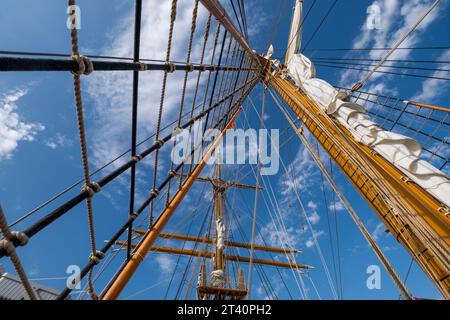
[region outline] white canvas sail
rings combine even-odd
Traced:
[[[448,176],[428,162],[419,158],[423,149],[418,141],[406,136],[385,130],[372,121],[365,111],[364,107],[358,104],[343,101],[338,98],[338,91],[324,80],[315,78],[315,69],[313,63],[305,56],[301,54],[295,54],[290,60],[288,67],[288,73],[296,85],[300,88],[328,114],[349,130],[356,140],[370,147],[399,169],[410,179],[419,185],[448,207],[450,207],[450,180]]]
[[[296,0],[295,5],[293,10],[293,14],[291,22],[291,27],[285,59],[285,63],[288,64],[293,56],[298,53],[299,53],[301,44],[302,36],[302,0]]]

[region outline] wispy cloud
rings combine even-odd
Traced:
[[[279,181],[281,188],[281,192],[283,196],[289,196],[292,201],[295,200],[295,193],[292,191],[299,189],[299,191],[311,192],[308,188],[309,183],[312,180],[317,178],[319,173],[313,160],[309,154],[307,149],[302,146],[299,150],[294,160],[289,164],[287,168],[287,172],[283,174]]]
[[[354,39],[352,47],[356,49],[371,47],[376,48],[392,47],[402,36],[408,32],[411,27],[430,6],[434,0],[376,0],[370,5],[378,5],[381,11],[381,23],[380,28],[371,29],[367,27],[367,20],[361,26],[359,35]],[[442,5],[432,11],[411,35],[403,42],[402,47],[406,48],[413,47],[421,41],[425,32],[433,22],[439,18],[444,6]],[[342,73],[339,83],[341,87],[351,87],[364,76],[367,71],[347,70]],[[361,54],[352,55],[353,58],[363,57],[379,60],[386,54],[386,51],[376,50],[372,50]],[[397,50],[391,57],[391,59],[405,59],[411,56],[412,50]],[[383,74],[375,73],[369,81],[368,85],[377,84],[376,80],[381,76],[384,83],[393,77]],[[386,71],[390,68],[382,68]],[[378,89],[376,87],[371,89]]]
[[[269,24],[271,16],[266,12],[265,8],[261,5],[259,0],[246,0],[245,3],[248,33],[250,43],[253,44],[260,40],[265,40],[265,37],[268,31],[267,26],[271,24]],[[239,25],[237,21],[231,5],[229,0],[221,1],[221,2],[230,17],[233,21],[237,29],[239,29]],[[236,9],[237,13],[240,20],[238,21],[242,24],[240,14],[237,6]]]
[[[86,79],[88,98],[85,104],[91,104],[89,135],[90,157],[94,168],[100,167],[130,148],[131,135],[132,83],[132,72],[95,72]],[[164,60],[167,49],[171,8],[171,1],[143,1],[141,33],[141,58]],[[163,72],[156,71],[140,72],[138,114],[138,141],[146,139],[156,132],[162,86]],[[123,14],[116,27],[107,38],[106,44],[99,50],[102,55],[125,57],[133,57],[134,9]],[[171,61],[185,61],[192,20],[193,1],[179,0],[177,7],[177,16],[174,29],[171,56]],[[184,77],[184,72],[176,72],[168,75],[167,85],[161,123],[162,127],[178,118],[178,114]],[[146,157],[137,168],[136,180],[137,188],[136,201],[140,204],[147,196],[146,190],[152,188],[149,184],[153,170],[153,157]],[[191,60],[199,63],[207,14],[206,10],[200,5]],[[162,151],[159,158],[158,173],[165,177],[168,171],[170,150],[167,146]],[[189,75],[185,105],[185,111],[191,110],[193,88],[196,82],[197,72]],[[216,24],[213,19],[205,60],[205,64],[210,62]],[[203,85],[207,76],[203,75],[198,96],[203,98]],[[126,161],[125,157],[110,166],[110,170],[116,168]],[[117,182],[128,186],[127,176],[122,176]],[[146,147],[154,143],[152,139],[144,146]],[[164,135],[171,132],[165,130]]]
[[[173,258],[166,254],[157,254],[155,260],[157,263],[163,275],[171,274],[170,273],[174,271],[175,265],[175,261]]]
[[[132,72],[103,72],[94,74],[87,79],[87,89],[94,106],[94,127],[92,155],[95,164],[100,165],[128,149],[130,144],[132,89]],[[170,12],[170,1],[157,2],[151,1],[145,1],[143,8],[141,47],[141,57],[165,60],[167,46]],[[138,134],[140,139],[145,138],[155,132],[162,84],[163,73],[153,71],[140,74],[140,92],[138,113]],[[186,51],[191,24],[193,1],[178,1],[177,18],[175,24],[171,61],[182,61],[186,59]],[[133,12],[126,13],[107,45],[102,49],[100,53],[114,56],[133,57]],[[181,90],[184,73],[179,71],[169,75],[162,120],[163,125],[169,119],[173,120],[176,112],[173,112],[180,102]],[[201,7],[198,20],[198,39],[202,37],[206,15],[205,10]],[[200,49],[200,41],[195,41],[192,60],[198,62]],[[188,84],[188,89],[192,87],[195,79],[192,75]]]
[[[73,143],[73,141],[62,134],[60,133],[58,133],[53,137],[44,141],[44,144],[51,149],[57,149],[58,147],[62,147],[71,146]]]
[[[384,224],[383,223],[378,223],[372,233],[372,237],[377,241],[381,239],[381,237],[385,234],[385,230],[386,228]]]
[[[427,79],[422,83],[422,87],[421,91],[416,94],[411,100],[416,101],[423,102],[425,101],[429,103],[447,93],[449,86],[447,81],[443,81],[435,79]],[[450,50],[446,50],[441,54],[437,60],[442,60],[446,61],[450,60]],[[449,72],[440,71],[435,71],[431,76],[438,77],[447,77]]]
[[[347,209],[343,206],[345,205],[340,201],[336,201],[336,202],[334,205],[333,203],[329,205],[329,209],[333,211],[336,210],[337,212],[341,211],[345,211]]]
[[[311,248],[315,246],[314,238],[317,239],[326,233],[321,228],[321,220],[320,211],[321,207],[315,200],[317,197],[316,191],[320,189],[320,184],[319,173],[314,162],[305,147],[301,146],[297,154],[290,164],[287,165],[286,171],[278,180],[279,187],[277,191],[280,195],[280,205],[283,209],[276,221],[272,221],[265,226],[262,230],[262,236],[266,238],[271,245],[278,246],[284,245],[289,247],[300,248]],[[304,207],[300,206],[297,197],[301,197]],[[282,220],[285,226],[283,230],[280,219]]]
[[[318,207],[317,203],[316,203],[313,201],[309,201],[307,205],[307,207],[311,209],[316,210]]]
[[[320,217],[316,211],[312,212],[308,217],[309,222],[310,221],[312,225],[317,225],[320,221]]]
[[[314,234],[314,237],[313,236],[309,237],[306,241],[305,244],[307,248],[311,248],[314,247],[315,244],[314,239],[315,236],[316,241],[319,237],[320,237],[326,234],[325,233],[323,230],[319,230],[321,231],[316,231]]]
[[[46,128],[41,123],[28,123],[21,119],[21,117],[17,111],[18,107],[17,103],[21,98],[27,94],[28,90],[26,89],[16,89],[0,96],[0,159],[11,159],[14,151],[17,149],[19,142],[23,141],[27,141],[29,142],[34,141],[37,134]]]

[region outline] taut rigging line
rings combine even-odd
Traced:
[[[399,289],[403,297],[408,300],[413,300],[413,297],[394,269],[387,258],[362,222],[359,217],[342,192],[326,168],[319,156],[318,156],[309,142],[298,129],[284,107],[281,104],[269,88],[269,91],[273,99],[288,121],[291,125],[294,131],[296,131],[299,138],[310,154],[323,174],[325,175],[330,185],[341,201],[349,214],[364,236],[392,279]]]

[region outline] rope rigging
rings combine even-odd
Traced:
[[[245,6],[245,2],[242,0],[238,0],[239,5],[240,9],[240,11],[243,23],[245,34],[245,36],[248,43],[249,41],[249,36],[248,32],[247,19]]]
[[[266,43],[265,48],[269,48],[269,47],[273,42],[278,34],[279,30],[279,27],[281,23],[281,19],[283,18],[283,13],[286,7],[289,3],[289,1],[287,0],[280,0],[282,1],[278,1],[278,6],[277,13],[276,17],[274,21],[275,22],[270,25],[274,26],[271,31],[271,32],[268,37]]]
[[[239,219],[233,211],[231,211],[234,216],[234,220],[238,227],[238,230],[243,241],[248,242],[248,238],[246,237]],[[241,199],[241,203],[245,206],[245,212],[248,218],[252,218],[251,212],[252,212],[245,199],[241,192],[238,193]],[[258,235],[263,242],[265,246],[268,246],[266,242],[261,231],[262,226],[261,221],[256,220],[256,224]],[[286,287],[288,293],[291,299],[293,299],[289,289],[286,284],[286,283],[281,275],[279,268],[276,268],[281,278],[283,283]],[[259,274],[265,272],[262,266],[256,265],[256,270]],[[283,248],[285,244],[281,241],[282,237],[277,228],[276,230],[278,237],[282,243]],[[264,193],[263,198],[266,208],[269,208],[266,201]],[[297,283],[294,271],[291,267],[291,271],[293,272],[294,278]],[[227,202],[229,207],[232,206]],[[273,255],[271,255],[271,258],[274,259]],[[299,287],[300,293],[302,293],[302,289],[301,291]],[[271,222],[274,222],[273,218]],[[270,197],[270,193],[268,196]],[[256,259],[256,254],[255,257]],[[261,280],[261,275],[260,278]]]
[[[329,172],[328,172],[319,155],[314,150],[307,139],[303,135],[299,134],[298,135],[303,144],[308,150],[310,154],[313,158],[324,176],[326,176],[330,185],[338,196],[349,214],[350,214],[353,220],[357,225],[363,235],[391,277],[393,281],[398,287],[402,296],[406,299],[412,300],[413,298],[409,291],[399,277],[396,272],[387,259],[378,245],[364,225],[339,188]],[[293,127],[294,131],[298,132],[297,128],[294,124],[286,109],[282,105],[273,93],[271,93],[274,100],[287,119]]]
[[[21,262],[17,254],[15,247],[12,242],[13,238],[20,243],[20,246],[25,246],[28,242],[28,238],[25,234],[18,232],[10,230],[3,209],[0,204],[0,230],[4,237],[0,241],[0,248],[6,251],[6,254],[10,259],[13,264],[15,269],[28,296],[32,300],[36,300],[37,296],[34,290],[31,285]]]
[[[170,289],[171,285],[173,281],[179,265],[182,255],[178,255],[178,256],[176,264],[171,276],[170,281],[167,288],[164,296],[164,300],[166,300],[168,296]],[[194,222],[195,213],[200,211],[199,207],[201,203],[201,198],[199,198],[193,215],[194,215],[191,219],[191,221],[187,230],[187,234],[190,234],[190,232]],[[184,249],[186,245],[187,241],[188,240],[184,240],[182,247],[182,249]],[[203,194],[205,192],[206,186],[205,184],[202,191]],[[209,212],[210,208],[210,204],[205,211]],[[201,227],[199,234],[200,237],[202,228]]]
[[[308,49],[308,51],[318,51],[316,52],[325,51],[386,51],[394,49],[393,47],[387,47],[383,48],[376,47],[372,48],[320,48]],[[426,50],[424,51],[433,50],[445,50],[450,49],[450,46],[426,46],[422,47],[399,47],[395,49],[398,50]]]
[[[436,60],[422,60],[402,59],[386,59],[386,62],[390,62],[409,63],[417,63],[436,64],[450,64],[450,61]],[[359,58],[346,58],[326,57],[314,57],[313,59],[317,61],[323,61],[321,60],[330,61],[357,61],[374,62],[378,61],[377,59]]]
[[[373,73],[385,74],[392,75],[410,77],[428,79],[433,79],[438,80],[449,81],[450,79],[449,77],[445,77],[429,75],[414,74],[408,73],[402,73],[398,72],[386,71],[377,70],[373,71],[373,69],[360,68],[356,67],[346,66],[334,65],[321,63],[317,63],[316,66],[320,66],[329,68],[333,68],[350,70],[363,71],[367,71]],[[356,89],[354,92],[357,91]]]
[[[242,21],[243,23],[243,19],[242,15],[240,16],[239,17],[233,0],[229,0],[230,3],[235,17],[238,24],[239,29],[241,33],[245,35],[245,30],[244,32]],[[240,6],[239,4],[239,8],[240,10]]]
[[[435,0],[428,10],[425,11],[415,23],[395,44],[387,53],[364,77],[364,78],[354,85],[351,91],[354,92],[360,89],[372,76],[386,61],[404,42],[416,29],[421,23],[436,7],[440,2],[440,0]]]
[[[303,53],[308,47],[311,42],[317,34],[322,26],[325,22],[335,7],[336,3],[337,5],[337,0],[333,0],[333,3],[332,3],[327,11],[314,31],[309,39],[304,46],[302,50]],[[314,4],[313,2],[313,4],[312,7]]]
[[[64,289],[57,299],[65,299],[71,294],[79,293],[79,300],[88,294],[91,299],[116,299],[148,253],[161,252],[154,244],[161,239],[179,240],[175,234],[165,236],[161,233],[205,167],[208,160],[228,129],[233,126],[242,113],[241,126],[251,128],[246,109],[252,108],[264,129],[267,90],[290,124],[283,134],[290,134],[280,147],[292,145],[290,140],[298,136],[320,169],[322,194],[324,201],[332,265],[332,270],[318,240],[319,236],[309,218],[307,207],[291,165],[286,165],[279,153],[284,176],[291,184],[303,231],[308,229],[332,298],[343,299],[340,228],[337,213],[339,203],[343,205],[399,289],[403,299],[413,299],[405,284],[412,268],[412,262],[402,281],[337,185],[331,155],[328,169],[321,158],[322,138],[323,134],[334,133],[325,139],[340,148],[338,156],[346,157],[346,161],[356,165],[355,174],[363,179],[368,175],[361,189],[375,180],[373,201],[389,209],[382,219],[398,241],[405,245],[415,260],[436,283],[440,275],[426,263],[432,259],[448,267],[450,258],[443,240],[436,238],[436,231],[416,215],[407,213],[417,212],[415,205],[403,199],[397,200],[398,189],[389,183],[363,150],[355,147],[356,143],[335,123],[320,122],[331,118],[323,111],[315,109],[313,103],[301,99],[304,93],[299,89],[291,96],[284,77],[272,72],[272,65],[252,52],[248,44],[249,32],[244,0],[229,0],[241,32],[236,29],[225,11],[216,1],[194,0],[190,17],[190,30],[186,33],[187,47],[185,60],[181,62],[170,60],[175,54],[175,28],[180,9],[178,0],[171,0],[165,60],[142,59],[140,50],[141,40],[142,0],[135,0],[133,58],[80,54],[77,28],[70,29],[71,54],[18,51],[0,51],[0,67],[0,71],[51,71],[72,72],[83,178],[27,213],[8,226],[5,215],[0,206],[0,226],[3,236],[0,242],[0,257],[10,257],[30,299],[38,299],[15,251],[85,201],[90,247],[89,260],[81,270],[80,281],[87,277],[85,290]],[[233,206],[224,196],[224,234],[227,256],[223,250],[224,283],[233,284],[251,298],[254,267],[261,285],[261,290],[272,300],[282,296],[278,290],[284,286],[289,297],[293,298],[292,288],[297,289],[300,298],[322,297],[309,272],[310,266],[298,264],[284,214],[283,205],[270,179],[261,175],[261,162],[255,168],[251,166],[241,179],[254,178],[256,182],[253,210],[249,208],[242,193],[235,191]],[[375,59],[322,57],[314,58],[316,66],[364,71],[368,74],[350,90],[348,99],[374,104],[367,112],[380,122],[380,126],[392,130],[411,131],[423,146],[424,156],[443,170],[448,168],[449,159],[445,149],[450,143],[445,133],[449,126],[449,109],[370,93],[365,97],[361,87],[376,73],[449,81],[442,73],[450,71],[441,65],[450,63],[442,60],[389,59],[395,51],[408,49],[400,47],[405,40],[438,4],[437,0],[402,39],[391,48],[335,49],[307,49],[335,8],[338,0],[333,1],[302,50],[330,51],[383,50],[388,52],[381,61]],[[130,146],[128,150],[95,171],[90,171],[88,142],[81,84],[81,76],[103,71],[129,71],[133,73],[132,88]],[[213,232],[215,224],[222,217],[214,210],[219,197],[215,194],[204,215],[200,215],[202,197],[198,197],[198,205],[173,226],[198,235],[192,250],[187,249],[187,235],[183,240],[171,277],[128,296],[132,298],[165,283],[165,299],[176,289],[175,299],[191,298],[195,289],[195,276],[207,270],[206,262],[211,262],[210,269],[215,272],[214,262],[222,255],[213,250],[213,236],[219,239],[219,231]],[[105,187],[129,174],[130,180],[126,222],[115,227],[112,235],[99,250],[95,232],[93,200]],[[140,72],[160,71],[162,79],[158,105],[155,109],[156,129],[153,135],[138,142],[139,86]],[[262,201],[274,227],[274,235],[282,245],[277,254],[265,253],[274,262],[281,256],[289,261],[282,266],[290,269],[292,276],[275,267],[277,273],[267,274],[256,254],[258,238],[267,247],[262,231],[265,226],[258,215],[258,203]],[[203,136],[181,163],[165,163],[169,141],[185,128],[191,135],[195,131],[194,123],[203,120],[203,131],[218,129],[222,135],[211,142]],[[137,207],[137,167],[152,157],[153,167],[148,176],[150,192]],[[9,229],[26,220],[81,185],[81,191],[59,205],[20,232]],[[126,257],[100,294],[96,294],[96,282],[122,253],[126,252]],[[165,119],[170,109],[169,88],[175,72],[180,72],[181,83],[175,111]],[[313,131],[299,115],[294,120],[280,97],[291,107],[288,101],[300,102],[308,107],[304,112],[310,119],[308,125],[316,126]],[[243,210],[251,222],[251,236],[247,237],[236,209],[236,195],[240,195],[247,210]],[[264,83],[262,110],[258,110],[250,96],[258,82]],[[200,3],[208,11],[202,37],[196,38],[200,14]],[[316,150],[303,132],[304,127],[311,133],[323,130],[316,138]],[[239,265],[249,262],[246,290]],[[125,162],[96,181],[94,177],[120,161]],[[234,242],[238,235],[251,247],[227,245]],[[390,70],[431,71],[431,75],[397,72]],[[442,50],[448,47],[418,47],[414,50]],[[316,4],[314,0],[301,23],[300,29]],[[242,247],[249,251],[249,258],[238,255]],[[193,252],[187,262],[181,257],[189,250]],[[179,269],[184,269],[179,283],[175,283]],[[208,147],[196,160],[196,151]],[[327,185],[332,188],[331,199],[327,193]],[[280,3],[279,20],[285,3]],[[68,0],[69,7],[75,5],[76,0]],[[293,282],[286,282],[284,278],[289,275]],[[149,147],[142,147],[149,141],[154,143]],[[170,169],[165,176],[161,172],[165,169]],[[234,176],[241,176],[242,168]],[[145,230],[136,230],[144,224]],[[250,104],[242,105],[247,98]],[[279,278],[282,284],[273,282]],[[391,230],[401,230],[396,234]]]
[[[255,193],[253,213],[252,232],[251,240],[250,261],[247,285],[248,283],[248,290],[247,299],[251,299],[252,281],[253,264],[254,248],[256,233],[256,218],[258,207],[258,200],[260,184],[261,168],[261,164],[259,156],[258,158],[256,178],[256,188]],[[266,88],[264,87],[263,89],[261,117],[260,124],[260,131],[264,126],[264,120],[266,104],[265,102],[266,96]]]
[[[165,96],[168,77],[169,72],[172,73],[175,69],[169,71],[165,71],[163,76],[161,92],[160,98],[159,109],[157,119],[157,127],[155,141],[155,145],[161,145],[161,141],[159,139],[163,110],[165,100]],[[170,24],[169,29],[169,33],[165,60],[167,65],[171,64],[170,60],[171,54],[173,36],[174,24],[176,19],[177,13],[177,0],[172,0],[171,5]],[[157,182],[158,165],[159,157],[159,147],[155,152],[154,160],[153,183],[151,194],[156,198],[159,194],[160,190],[156,188]],[[150,210],[149,229],[152,229],[153,225],[153,216],[154,206],[153,201],[150,206]]]
[[[404,69],[409,70],[420,70],[425,71],[444,72],[450,72],[450,69],[434,68],[423,67],[417,66],[407,66],[387,65],[380,66],[380,68]],[[325,63],[329,64],[340,65],[360,66],[373,67],[377,65],[371,64],[352,62],[328,61],[320,61],[318,62],[316,61],[315,65],[321,65],[321,63]]]
[[[79,70],[73,73],[73,80],[74,92],[76,103],[76,109],[78,126],[78,130],[81,150],[83,168],[83,172],[85,183],[81,190],[88,193],[86,200],[91,249],[91,254],[89,258],[94,264],[98,264],[99,262],[105,255],[101,252],[97,251],[96,246],[95,231],[92,204],[92,198],[94,194],[100,191],[100,187],[97,183],[92,183],[90,179],[90,175],[87,145],[84,118],[83,106],[80,75],[89,75],[93,70],[93,66],[90,62],[89,59],[80,55],[78,47],[78,35],[77,30],[74,26],[70,31],[72,52],[72,57],[80,66]],[[89,293],[92,299],[96,300],[98,298],[94,291],[92,283],[92,268],[88,275]],[[70,7],[75,6],[75,0],[68,0],[68,6]],[[73,15],[73,24],[77,18]]]
[[[272,210],[268,210],[271,220],[275,228],[279,240],[283,249],[291,246],[291,243],[285,243],[288,234],[287,230],[282,214],[278,200],[273,189],[272,185],[266,181],[266,179],[262,175],[261,180],[265,190],[269,190],[268,197]],[[306,295],[305,288],[301,284],[299,279],[296,278],[301,276],[297,271],[291,268],[296,284],[304,299],[305,299]],[[286,251],[286,257],[291,265],[291,260],[297,264],[295,255],[288,256]],[[257,110],[251,99],[249,99],[251,105],[261,122],[261,119]],[[247,118],[246,113],[244,113],[244,119],[246,122],[247,126],[251,127]],[[281,162],[283,166],[284,173],[287,174],[287,170],[282,159],[280,158]],[[256,173],[252,166],[250,167],[252,172],[256,180]],[[265,193],[263,193],[263,199],[267,208],[269,207],[265,199]],[[314,231],[311,231],[314,238],[315,236]],[[294,180],[289,176],[288,178],[292,181]],[[327,269],[326,264],[324,269]],[[272,213],[274,213],[275,219]]]
[[[317,1],[318,0],[314,0],[304,17],[303,17],[301,22],[299,28],[290,42],[289,42],[287,47],[285,51],[284,52],[283,57],[287,55],[286,54],[294,43],[295,38],[299,35],[297,34],[302,31],[302,28],[304,24],[307,20],[309,16],[310,13],[314,7]]]

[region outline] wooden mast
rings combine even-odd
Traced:
[[[215,262],[216,266],[216,270],[224,270],[223,259],[223,249],[219,247],[219,235],[221,231],[219,226],[222,222],[222,199],[223,193],[221,185],[214,185],[216,196],[217,201],[216,202],[216,216],[217,220],[216,227],[216,257]],[[221,159],[219,154],[217,160],[217,179],[221,181],[221,170],[220,163]]]
[[[403,173],[378,154],[368,147],[357,142],[347,130],[322,111],[313,100],[287,80],[279,76],[272,76],[272,66],[266,69],[265,82],[273,88],[303,123],[310,132],[357,190],[374,210],[393,236],[402,244],[435,284],[446,299],[450,299],[450,271],[448,267],[448,257],[450,250],[450,218],[446,216],[441,203],[420,186],[405,178]],[[423,233],[431,235],[435,242],[430,242],[423,237]],[[411,217],[420,222],[412,224],[408,222]],[[266,66],[269,62],[261,57],[261,63]],[[437,250],[436,246],[442,249]]]

